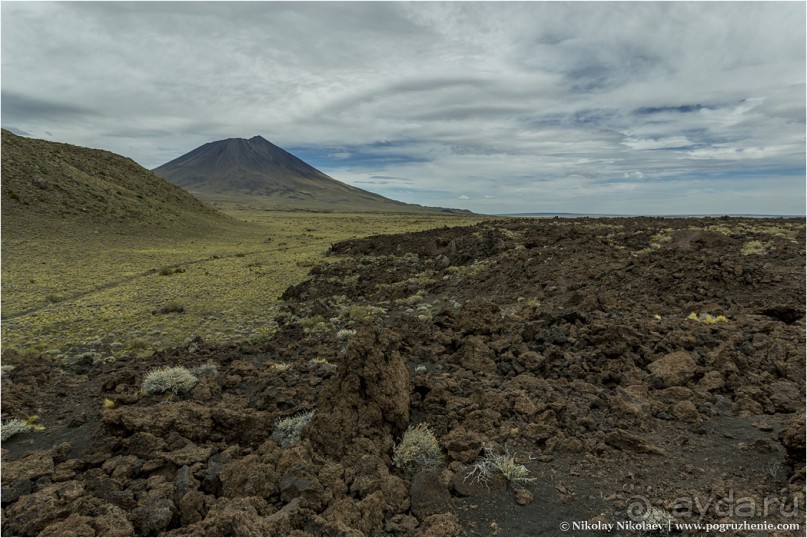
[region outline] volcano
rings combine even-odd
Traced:
[[[246,200],[269,209],[300,209],[317,211],[422,212],[461,212],[403,203],[343,183],[325,174],[260,136],[256,136],[249,139],[233,138],[208,143],[152,170],[157,174],[203,200],[215,203],[224,200]]]

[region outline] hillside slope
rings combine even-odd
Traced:
[[[260,136],[256,136],[249,139],[233,138],[207,143],[184,155],[154,169],[155,173],[196,195],[201,199],[212,202],[241,198],[271,209],[303,209],[317,211],[349,211],[427,213],[452,213],[461,211],[426,207],[400,202],[348,185],[330,177]]]
[[[140,227],[183,228],[198,226],[200,222],[229,220],[228,218],[174,185],[125,157],[106,151],[22,137],[3,129],[2,134],[2,224],[5,233],[14,235],[15,231],[49,223],[57,226],[79,224],[103,225],[134,230]]]

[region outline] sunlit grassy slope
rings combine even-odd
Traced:
[[[70,355],[92,350],[107,358],[131,352],[146,353],[154,349],[182,344],[194,336],[221,341],[243,341],[259,337],[273,331],[277,298],[287,287],[304,279],[313,264],[320,262],[332,242],[353,237],[476,223],[483,217],[286,213],[229,209],[233,222],[219,222],[180,234],[164,234],[155,229],[128,234],[116,233],[100,228],[87,233],[83,229],[67,227],[57,236],[10,237],[3,234],[2,293],[2,347]],[[183,313],[151,314],[172,302],[184,307]]]

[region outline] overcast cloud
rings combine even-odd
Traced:
[[[153,168],[211,140],[261,135],[339,180],[403,201],[464,208],[487,213],[534,212],[580,212],[634,214],[734,213],[805,214],[805,6],[804,2],[549,3],[195,3],[50,3],[2,2],[2,125],[20,134],[110,150]]]

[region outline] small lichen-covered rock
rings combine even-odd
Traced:
[[[669,387],[683,385],[695,375],[697,368],[697,364],[691,354],[685,351],[678,351],[667,355],[649,364],[648,369],[652,375],[654,382],[662,387]]]
[[[276,492],[278,488],[278,477],[272,465],[261,463],[256,455],[253,454],[223,466],[219,475],[221,482],[222,496],[231,498],[244,497],[266,497]]]
[[[426,470],[418,473],[412,478],[411,485],[411,509],[413,514],[419,519],[423,519],[428,516],[448,512],[450,509],[450,494],[442,484],[438,474],[432,470]]]
[[[675,404],[672,409],[674,416],[680,420],[691,423],[699,422],[701,418],[700,414],[694,404],[688,400],[684,400]]]
[[[525,488],[516,488],[514,491],[516,503],[521,506],[525,506],[532,503],[534,499],[534,494]]]
[[[779,379],[770,384],[769,389],[770,399],[775,407],[777,412],[792,413],[804,408],[804,397],[795,383],[787,380]]]
[[[421,526],[418,536],[457,536],[461,533],[462,529],[457,516],[453,513],[443,513],[426,517]]]
[[[615,429],[607,434],[604,440],[606,444],[614,448],[630,452],[634,452],[648,454],[664,455],[664,451],[660,448],[640,437],[636,435],[621,429]]]
[[[484,342],[479,336],[469,336],[464,339],[455,359],[462,367],[475,373],[485,373],[494,374],[496,370],[495,356],[493,352]]]
[[[469,463],[475,460],[481,452],[483,445],[483,439],[477,432],[471,431],[464,428],[456,428],[441,438],[441,440],[447,451],[450,459],[464,463]]]
[[[155,536],[167,528],[177,510],[173,502],[168,499],[162,498],[149,503],[134,510],[131,516],[137,530],[142,535],[146,535]]]
[[[31,480],[52,474],[54,470],[54,462],[50,451],[36,451],[19,460],[13,461],[3,461],[2,466],[3,481],[12,482],[18,480]]]

